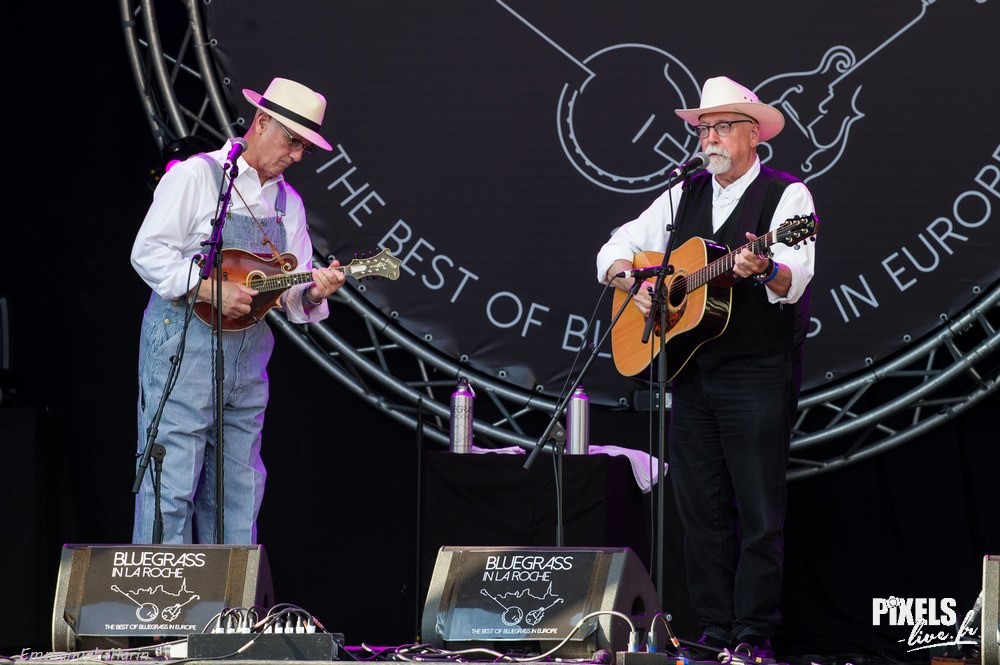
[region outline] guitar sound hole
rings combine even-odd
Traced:
[[[686,297],[687,292],[686,285],[686,277],[682,275],[676,277],[669,285],[667,300],[668,306],[675,309],[682,305]]]

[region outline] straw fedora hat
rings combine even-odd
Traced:
[[[326,100],[324,96],[297,82],[282,78],[274,78],[263,95],[248,89],[243,89],[243,94],[251,104],[276,118],[290,129],[320,148],[330,151],[332,147],[318,132],[321,126],[326,108]]]
[[[701,116],[708,113],[723,112],[734,112],[746,115],[756,120],[759,126],[759,137],[761,141],[767,141],[780,133],[784,126],[784,117],[780,111],[774,107],[760,102],[756,94],[729,78],[720,76],[708,79],[703,86],[699,108],[689,109],[676,109],[675,113],[690,124],[695,125],[699,124]]]

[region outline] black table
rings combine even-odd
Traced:
[[[421,597],[425,597],[439,548],[443,546],[556,546],[557,540],[556,472],[551,455],[542,453],[527,471],[523,468],[527,455],[492,453],[458,454],[432,450],[423,457],[421,528]],[[635,480],[629,460],[622,455],[565,455],[563,471],[563,547],[630,547],[650,570],[650,494],[644,495]]]

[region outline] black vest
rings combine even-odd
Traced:
[[[703,345],[692,358],[704,372],[732,359],[749,356],[760,357],[792,353],[792,361],[798,361],[809,318],[809,293],[808,288],[796,305],[772,304],[767,300],[766,287],[746,278],[733,286],[730,318],[725,331],[717,338]],[[781,197],[787,185],[801,181],[788,174],[762,166],[760,174],[747,189],[730,216],[716,233],[712,227],[712,174],[704,173],[692,178],[679,206],[677,231],[673,246],[678,247],[691,238],[700,237],[725,246],[731,250],[747,243],[745,232],[750,231],[759,236],[767,233]]]

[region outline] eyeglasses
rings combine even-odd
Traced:
[[[699,138],[708,138],[710,130],[714,129],[719,137],[725,137],[729,135],[733,124],[748,122],[756,122],[748,119],[740,119],[742,120],[724,121],[711,125],[701,124],[694,127]]]
[[[272,116],[272,120],[282,129],[287,138],[290,150],[294,152],[295,151],[302,150],[304,155],[312,155],[315,151],[315,147],[312,145],[307,145],[301,140],[293,136],[286,127]]]

